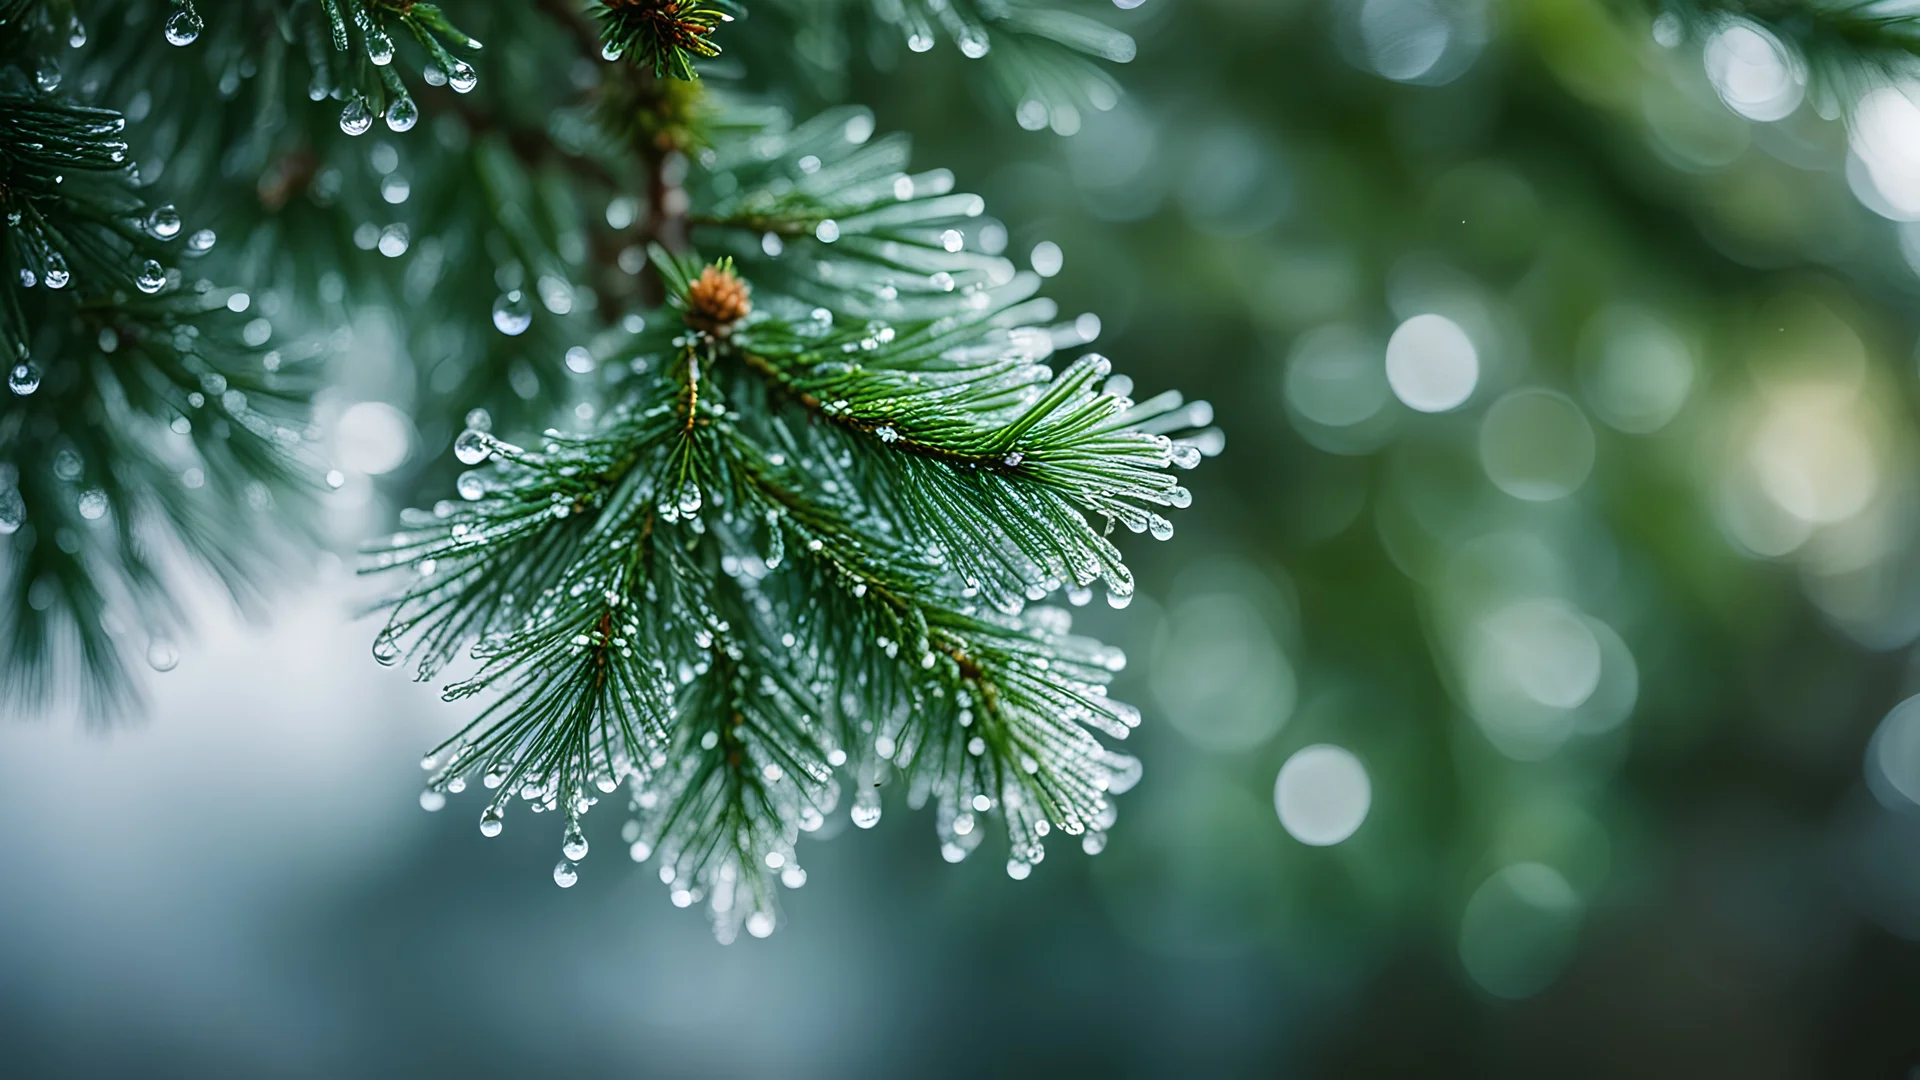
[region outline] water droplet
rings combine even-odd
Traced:
[[[690,516],[698,513],[703,505],[701,488],[693,481],[689,479],[682,488],[677,501],[677,508],[682,515]]]
[[[418,107],[410,96],[402,96],[394,99],[389,105],[385,113],[385,120],[389,128],[396,132],[406,132],[415,126],[419,117]]]
[[[650,858],[653,849],[645,840],[635,840],[630,846],[629,850],[630,858],[636,862],[643,862]]]
[[[448,77],[449,85],[458,93],[465,94],[474,89],[477,84],[477,75],[473,67],[464,61],[460,61],[455,64]]]
[[[56,252],[49,257],[47,266],[44,273],[44,282],[48,288],[56,290],[64,288],[71,279],[71,275],[62,257]]]
[[[148,294],[157,293],[166,283],[166,271],[157,261],[149,259],[144,262],[135,279],[135,283],[141,292]]]
[[[916,31],[909,36],[907,43],[910,50],[917,53],[927,52],[933,48],[935,42],[931,34],[923,31]]]
[[[489,486],[486,478],[477,472],[470,471],[462,474],[458,479],[456,485],[457,490],[461,497],[468,501],[478,501],[486,495]]]
[[[17,531],[25,523],[26,513],[24,502],[18,491],[10,488],[0,491],[0,536],[9,535]]]
[[[869,829],[875,826],[882,816],[881,800],[878,792],[871,787],[860,790],[849,813],[853,824],[862,829]]]
[[[745,922],[746,928],[751,935],[757,938],[767,938],[775,928],[775,921],[773,916],[763,911],[756,911],[747,918]]]
[[[984,30],[970,28],[961,34],[958,41],[959,48],[965,57],[972,59],[978,59],[986,55],[990,49],[989,40]]]
[[[483,836],[488,838],[497,837],[503,830],[503,814],[498,806],[490,806],[484,810],[479,822],[479,830]]]
[[[1010,859],[1007,865],[1007,874],[1014,880],[1024,880],[1029,877],[1032,871],[1032,867],[1030,863],[1017,859]]]
[[[508,336],[518,336],[528,329],[532,320],[531,304],[521,290],[512,290],[497,297],[492,309],[492,320],[498,330]]]
[[[41,374],[37,366],[30,362],[21,362],[10,369],[8,380],[9,389],[16,395],[25,396],[34,393],[41,384]]]
[[[150,643],[147,653],[147,662],[157,672],[168,672],[177,667],[180,657],[178,649],[170,640],[163,638],[156,638]]]
[[[401,654],[401,647],[393,634],[389,631],[383,631],[376,639],[372,648],[373,655],[377,662],[385,666],[390,666],[398,660]]]
[[[578,868],[574,863],[564,860],[556,864],[553,874],[555,884],[562,888],[570,888],[578,881]]]
[[[443,792],[429,788],[422,791],[419,797],[419,802],[422,809],[428,812],[436,812],[444,808],[447,801],[446,796]]]
[[[584,836],[578,819],[570,820],[563,834],[562,852],[566,859],[577,862],[585,857],[590,847]]]
[[[484,432],[474,428],[467,428],[455,441],[454,452],[457,459],[464,465],[479,465],[492,455],[493,439]]]
[[[369,59],[377,66],[388,66],[394,58],[394,46],[390,37],[384,32],[376,29],[367,35],[367,51]]]
[[[88,35],[84,26],[78,18],[74,18],[70,25],[69,46],[76,49],[84,47],[88,40]]]
[[[36,72],[35,79],[38,88],[44,92],[50,93],[57,90],[62,80],[62,74],[58,68],[50,65]]]
[[[164,26],[164,36],[171,45],[183,47],[193,43],[198,37],[203,27],[202,20],[191,10],[181,8],[173,13],[167,20]]]
[[[82,492],[77,502],[77,509],[83,519],[91,521],[104,517],[109,508],[109,499],[104,489],[92,488]]]
[[[176,207],[171,204],[167,204],[154,209],[149,215],[147,225],[148,231],[157,238],[168,241],[178,235],[182,227],[181,217]]]
[[[201,229],[190,235],[187,241],[187,249],[194,254],[203,254],[213,248],[216,242],[216,233],[210,229]]]
[[[603,46],[602,53],[603,60],[610,62],[618,61],[623,54],[623,49],[621,45],[615,42],[608,42]]]
[[[361,135],[370,129],[372,122],[372,113],[365,98],[356,94],[343,109],[339,121],[340,130],[351,137]]]
[[[376,245],[381,254],[389,258],[396,258],[404,254],[408,250],[410,243],[409,229],[405,223],[396,223],[388,226],[381,231]]]

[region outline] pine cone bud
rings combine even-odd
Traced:
[[[687,290],[684,320],[690,327],[724,338],[741,319],[745,318],[752,310],[749,285],[729,268],[709,264]]]

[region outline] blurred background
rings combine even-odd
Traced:
[[[893,804],[874,832],[815,846],[778,935],[725,948],[601,835],[575,889],[551,884],[552,835],[526,827],[483,842],[473,795],[422,814],[416,760],[466,715],[369,660],[352,550],[447,470],[444,429],[412,423],[397,311],[371,311],[342,330],[339,387],[322,405],[340,478],[325,520],[335,548],[255,620],[235,617],[208,587],[200,627],[138,725],[99,732],[53,716],[0,729],[0,1074],[329,1076],[611,1072],[666,1076],[1235,1075],[1913,1076],[1920,1063],[1920,536],[1920,82],[1834,83],[1757,23],[1667,17],[1586,0],[1128,0],[1105,16],[1139,42],[1112,109],[1026,108],[1005,99],[950,42],[917,56],[889,26],[842,20],[799,39],[824,76],[783,88],[797,113],[840,98],[872,104],[880,129],[915,133],[917,166],[949,166],[1008,226],[1009,244],[1145,393],[1173,387],[1214,402],[1228,450],[1191,477],[1195,498],[1168,544],[1129,538],[1141,595],[1127,611],[1087,608],[1078,625],[1129,653],[1115,692],[1147,714],[1133,747],[1147,771],[1097,858],[1063,850],[1020,883],[993,856],[945,865],[928,815]],[[334,155],[351,180],[406,174],[380,131]],[[732,27],[748,87],[763,23]]]

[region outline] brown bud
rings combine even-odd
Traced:
[[[684,320],[690,327],[724,338],[752,310],[749,285],[729,268],[709,264],[687,290]]]

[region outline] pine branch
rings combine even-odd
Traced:
[[[967,60],[977,62],[995,94],[1012,107],[1016,121],[1029,131],[1051,128],[1061,136],[1077,133],[1087,112],[1112,110],[1120,102],[1120,85],[1103,65],[1130,63],[1138,50],[1132,37],[1107,23],[1113,7],[1088,0],[844,0],[825,4],[804,0],[768,0],[757,8],[778,17],[789,31],[773,36],[783,43],[800,36],[811,46],[755,55],[766,63],[795,64],[830,97],[843,97],[844,61],[852,55],[903,45],[909,53],[927,53],[947,41]],[[874,34],[856,44],[852,30],[868,19],[892,32]]]
[[[719,25],[733,21],[737,8],[728,3],[708,3],[703,0],[600,0],[592,5],[589,13],[602,21],[603,56],[610,61],[625,57],[655,76],[691,81],[697,78],[693,63],[720,55],[720,47],[711,39]]]
[[[304,509],[310,490],[300,459],[309,381],[298,353],[261,350],[263,321],[240,316],[244,295],[199,285],[150,297],[83,297],[78,291],[28,290],[24,307],[37,359],[0,400],[0,667],[3,704],[31,711],[60,698],[81,701],[88,715],[102,718],[125,710],[137,697],[116,631],[156,669],[167,670],[179,660],[172,639],[183,618],[171,599],[175,577],[156,542],[166,537],[190,562],[208,569],[249,607],[259,585],[293,542],[310,542]]]
[[[59,69],[40,49],[77,47],[87,36],[67,4],[11,4],[3,9],[9,47],[0,74],[0,347],[8,383],[0,408],[0,705],[34,711],[59,698],[78,701],[93,719],[120,713],[137,697],[119,637],[163,671],[179,660],[171,637],[184,620],[171,595],[177,561],[209,570],[246,604],[269,568],[290,544],[309,539],[302,447],[312,350],[282,345],[268,350],[276,326],[251,308],[251,295],[191,278],[181,264],[205,255],[212,234],[189,233],[173,205],[152,206],[136,191],[121,114],[63,97]]]
[[[1025,606],[1063,588],[1079,603],[1102,578],[1116,607],[1131,595],[1132,575],[1087,514],[1166,537],[1172,529],[1146,507],[1186,504],[1167,468],[1198,462],[1198,444],[1168,440],[1211,416],[1171,395],[1136,407],[1097,356],[1051,372],[1052,334],[1026,320],[1053,312],[1030,296],[1035,280],[926,228],[956,219],[983,223],[974,197],[925,192],[903,171],[905,146],[884,140],[867,152],[845,112],[793,130],[762,131],[763,186],[699,214],[716,235],[761,231],[730,220],[725,205],[768,206],[789,217],[846,212],[847,233],[798,240],[781,255],[862,236],[875,243],[842,247],[897,303],[899,285],[931,273],[970,284],[923,297],[933,315],[859,320],[741,276],[733,262],[653,251],[669,303],[595,343],[596,362],[626,375],[611,388],[615,405],[592,436],[549,434],[533,449],[472,429],[455,446],[463,463],[488,466],[461,479],[463,503],[408,517],[409,530],[372,553],[371,571],[413,571],[375,648],[386,663],[411,650],[423,679],[470,645],[481,670],[447,687],[449,700],[497,691],[497,701],[439,752],[424,803],[435,807],[474,776],[505,789],[482,816],[483,832],[498,832],[508,794],[566,816],[556,881],[571,885],[586,844],[580,816],[623,781],[632,791],[631,855],[658,859],[675,904],[707,903],[720,937],[773,930],[775,883],[804,883],[792,845],[837,803],[841,774],[853,784],[856,825],[879,820],[879,785],[900,769],[916,805],[936,798],[943,853],[956,861],[978,844],[982,816],[1003,815],[1012,844],[1009,874],[1026,876],[1053,828],[1080,836],[1096,851],[1138,763],[1103,748],[1092,731],[1123,739],[1139,715],[1104,695],[1119,653],[1071,634],[1065,612]],[[789,181],[829,170],[861,181],[834,184],[835,199]],[[834,274],[801,272],[781,280],[817,285]],[[754,265],[779,263],[763,244]],[[715,146],[716,168],[737,150]]]
[[[248,29],[247,38],[258,41],[265,37],[256,27],[267,25],[290,29],[303,40],[313,71],[310,93],[316,101],[326,97],[346,100],[339,124],[348,134],[359,134],[370,128],[376,113],[395,131],[407,131],[418,121],[419,109],[392,65],[398,53],[393,34],[400,31],[417,43],[428,61],[421,69],[427,82],[467,93],[479,79],[472,65],[454,55],[449,46],[472,54],[481,51],[482,43],[455,27],[436,4],[402,0],[282,0],[276,3],[255,5],[237,13],[237,26]],[[166,41],[182,48],[197,43],[207,26],[193,0],[172,0],[175,9],[163,25]],[[323,32],[335,56],[331,57],[318,44]]]

